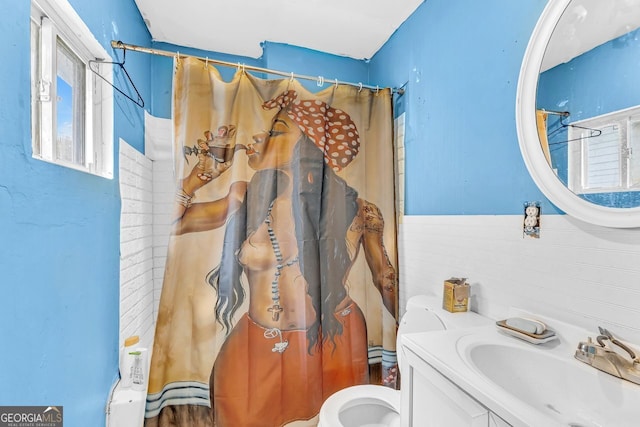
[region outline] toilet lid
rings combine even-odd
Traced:
[[[319,427],[335,427],[342,426],[340,419],[340,412],[344,409],[361,404],[373,404],[378,403],[393,409],[398,413],[400,412],[400,391],[392,389],[388,387],[377,385],[359,385],[346,388],[335,393],[328,398],[324,403],[321,408],[319,416]]]
[[[407,333],[424,332],[440,330],[446,329],[442,319],[433,311],[423,308],[417,308],[413,310],[407,311],[402,318],[398,330],[398,336]]]

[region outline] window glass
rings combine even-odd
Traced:
[[[56,85],[56,158],[65,161],[80,165],[84,165],[84,102],[85,92],[84,88],[85,72],[84,65],[81,60],[68,49],[59,39],[57,44]]]
[[[614,188],[620,186],[621,162],[620,155],[619,128],[616,124],[600,128],[601,133],[599,135],[594,131],[590,131],[585,140],[586,154],[587,159],[585,167],[586,169],[586,187],[591,189],[608,188]]]
[[[567,135],[568,155],[569,188],[578,194],[637,191],[640,187],[640,105],[568,124],[569,130]]]

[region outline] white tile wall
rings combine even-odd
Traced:
[[[139,334],[142,346],[150,346],[153,338],[154,321],[153,314],[153,278],[152,274],[153,258],[153,227],[152,164],[150,160],[122,140],[120,140],[119,162],[120,166],[121,220],[120,249],[120,337],[119,344],[123,344],[125,337]]]
[[[579,325],[596,332],[599,325],[608,328],[612,333],[633,343],[640,344],[640,229],[614,229],[588,225],[564,215],[547,215],[542,214],[540,239],[523,238],[522,228],[523,216],[405,216],[400,227],[399,240],[401,313],[408,297],[420,293],[442,294],[442,281],[451,276],[468,278],[472,286],[472,308],[495,319],[505,318],[509,307],[517,307]]]

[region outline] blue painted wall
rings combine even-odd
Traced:
[[[558,111],[569,111],[571,115],[563,120],[565,124],[640,105],[640,28],[601,45],[565,63],[552,68],[541,74],[538,87],[537,108]],[[553,136],[549,138],[550,150],[554,165],[558,170],[558,175],[564,182],[568,182],[567,173],[568,158],[567,139],[567,129],[560,121],[560,116],[549,115],[547,129]],[[640,205],[640,192],[620,192],[582,195],[587,199],[606,206],[633,207]]]
[[[304,87],[311,92],[317,92],[330,86],[333,79],[348,82],[368,84],[368,62],[337,56],[284,44],[267,42],[263,44],[265,63],[266,68],[285,71],[293,71],[297,74],[315,77],[323,76],[325,82],[323,87],[310,80],[300,80]]]
[[[389,86],[400,86],[406,83],[406,175],[405,211],[412,215],[466,214],[498,215],[523,213],[523,201],[541,201],[543,214],[560,212],[540,192],[530,178],[520,154],[515,125],[515,100],[520,67],[530,35],[545,4],[545,0],[512,1],[508,0],[427,0],[418,9],[370,61],[370,80]]]
[[[109,388],[117,377],[119,273],[119,197],[116,155],[116,178],[107,180],[31,159],[29,83],[29,1],[17,1],[0,16],[0,32],[6,36],[1,51],[7,59],[0,66],[0,124],[4,136],[0,140],[0,267],[4,294],[0,301],[0,343],[0,404],[41,405],[64,405],[66,427],[102,426]],[[531,181],[520,155],[516,135],[514,106],[519,67],[531,32],[546,0],[456,0],[427,0],[368,63],[276,43],[265,43],[263,57],[254,59],[211,53],[209,57],[316,76],[395,87],[407,84],[402,106],[407,112],[406,147],[407,160],[406,213],[417,215],[442,214],[522,214],[524,200],[542,200],[544,213],[557,212]],[[151,41],[133,0],[70,0],[100,42],[109,50],[113,40],[207,57],[205,52]],[[130,52],[127,56],[127,68],[153,115],[170,117],[172,59]],[[115,107],[115,154],[119,137],[143,152],[143,111],[118,94]],[[235,69],[222,69],[225,80]],[[309,82],[309,90],[321,89]],[[120,50],[113,57],[122,58]]]
[[[0,50],[5,59],[0,65],[0,212],[0,281],[2,292],[0,303],[0,405],[64,405],[65,427],[104,426],[104,410],[110,388],[118,374],[119,250],[119,215],[120,206],[116,156],[115,179],[110,180],[32,159],[30,128],[30,1],[11,1],[0,15],[0,32],[4,38]],[[72,4],[107,51],[111,52],[110,40],[121,39],[140,44],[149,44],[150,37],[132,0],[70,0]],[[120,136],[140,150],[143,146],[143,111],[118,94],[115,103],[115,154]],[[145,99],[149,99],[149,57],[129,55],[127,59],[127,68]]]

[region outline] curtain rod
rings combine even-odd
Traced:
[[[202,60],[212,64],[230,67],[241,68],[245,70],[271,74],[287,77],[315,81],[322,87],[325,83],[330,84],[340,84],[354,86],[360,89],[364,88],[377,91],[382,89],[378,86],[365,85],[361,83],[357,83],[341,81],[337,79],[329,80],[325,80],[323,76],[318,77],[296,74],[292,72],[288,73],[281,71],[258,67],[238,63],[234,63],[220,60],[216,60],[206,57],[191,55],[186,55],[175,52],[150,48],[124,43],[120,41],[111,40],[111,48],[118,49],[128,50],[162,56],[173,57],[190,57]],[[404,94],[404,88],[390,88],[393,93]]]
[[[543,109],[539,109],[539,110],[548,114],[558,115],[562,116],[567,117],[571,114],[570,113],[569,111],[556,111]]]

